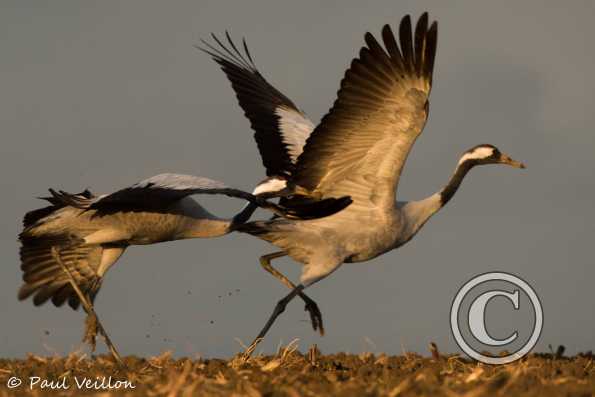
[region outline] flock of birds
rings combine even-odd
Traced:
[[[381,31],[382,44],[370,33],[365,34],[365,44],[346,72],[332,108],[317,126],[287,97],[271,85],[257,69],[245,41],[238,47],[227,32],[223,40],[214,35],[200,47],[217,62],[230,81],[240,104],[251,124],[267,176],[251,194],[207,178],[175,174],[160,174],[108,195],[96,195],[88,191],[75,194],[50,189],[49,206],[29,212],[24,217],[24,229],[19,236],[23,284],[18,295],[21,300],[32,296],[35,306],[51,300],[57,307],[67,302],[75,310],[81,303],[116,356],[116,351],[97,319],[92,304],[105,275],[129,246],[192,238],[218,237],[235,231],[252,235],[273,244],[277,250],[260,258],[261,265],[291,290],[277,303],[270,317],[251,345],[248,355],[265,335],[289,302],[297,296],[303,300],[310,315],[313,328],[324,334],[322,315],[316,303],[304,293],[305,289],[326,277],[345,263],[364,262],[401,246],[413,238],[423,225],[451,199],[470,170],[479,165],[504,164],[523,169],[523,164],[510,158],[492,145],[477,145],[462,154],[447,184],[430,197],[417,201],[395,201],[400,176],[409,152],[427,121],[437,40],[437,22],[430,23],[425,12],[412,30],[410,15],[400,21],[398,37],[387,24]],[[247,205],[232,219],[222,219],[209,212],[190,196],[198,194],[226,195],[247,201]],[[296,285],[271,265],[271,260],[287,255],[303,265],[300,282]],[[275,215],[269,220],[248,221],[258,207],[269,210]]]

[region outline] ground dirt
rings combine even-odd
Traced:
[[[213,359],[174,359],[168,354],[150,358],[124,357],[126,368],[119,368],[110,356],[88,356],[80,354],[72,354],[66,357],[42,357],[30,355],[26,360],[0,359],[0,397],[28,395],[38,396],[51,395],[76,396],[82,395],[127,396],[353,396],[544,396],[595,396],[595,369],[594,356],[590,353],[567,357],[557,354],[532,354],[510,365],[495,366],[485,365],[453,355],[442,355],[435,348],[430,358],[412,354],[394,356],[366,354],[355,355],[342,353],[323,356],[314,346],[306,353],[299,353],[293,345],[281,349],[275,356],[255,356],[246,361],[237,356],[229,360]],[[16,378],[22,381],[22,385],[10,389],[7,384]],[[51,381],[58,389],[52,390],[49,383],[42,387],[42,380]],[[40,381],[31,387],[31,377],[39,377]],[[83,382],[88,379],[90,383],[79,387],[76,382]]]

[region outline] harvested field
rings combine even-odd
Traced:
[[[64,357],[46,357],[30,356],[24,360],[0,359],[0,396],[25,395],[52,395],[75,396],[81,395],[174,396],[321,396],[325,395],[348,396],[568,396],[591,396],[595,394],[595,366],[592,353],[568,357],[545,354],[531,355],[510,365],[492,366],[481,364],[452,355],[448,356],[434,352],[433,357],[424,357],[414,354],[395,356],[364,354],[357,355],[343,354],[322,355],[314,348],[303,355],[292,346],[282,348],[276,356],[256,356],[245,362],[238,356],[230,360],[210,359],[174,359],[168,354],[150,358],[125,357],[126,369],[118,369],[110,356],[89,357],[74,354]],[[7,385],[12,377],[22,379],[20,386],[9,389]],[[48,383],[42,390],[41,380],[53,381],[58,390],[51,390]],[[30,390],[31,377],[40,377],[39,381]],[[76,382],[85,382],[85,377],[89,382],[79,387]]]

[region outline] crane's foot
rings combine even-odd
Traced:
[[[246,362],[250,359],[253,353],[258,345],[262,340],[262,338],[256,338],[251,344],[251,345],[247,347],[245,351],[240,355],[241,360],[245,363]]]
[[[305,308],[304,310],[308,312],[310,316],[312,326],[314,331],[318,331],[322,337],[324,334],[324,330],[322,316],[320,309],[318,307],[317,303],[306,295],[302,293],[300,295],[301,299],[305,302]]]
[[[279,315],[284,312],[287,305],[295,296],[301,294],[304,286],[300,284],[293,289],[290,293],[279,301],[276,305],[270,317],[263,328],[248,348],[243,354],[243,358],[245,361],[248,360],[251,355],[256,348],[259,343],[260,343]]]
[[[69,279],[70,284],[77,295],[84,309],[88,316],[85,323],[85,335],[83,340],[86,342],[88,337],[90,345],[94,348],[95,346],[95,337],[98,333],[103,337],[106,344],[116,362],[123,368],[127,368],[126,367],[121,357],[113,344],[95,312],[93,306],[86,295],[81,290],[73,276],[66,265],[62,260],[58,248],[54,245],[51,249],[52,257],[60,266]]]

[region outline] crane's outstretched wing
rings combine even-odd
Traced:
[[[86,198],[80,195],[72,195],[63,191],[57,192],[50,189],[54,199],[73,207],[90,210],[96,210],[98,215],[120,211],[165,211],[174,203],[187,196],[197,194],[220,194],[243,199],[260,207],[271,211],[280,216],[291,219],[311,219],[331,215],[341,210],[352,202],[348,197],[320,200],[304,206],[295,206],[290,209],[270,202],[265,199],[244,191],[230,187],[221,182],[203,177],[167,173],[154,176],[108,195],[91,198]]]
[[[420,17],[413,36],[409,16],[404,17],[400,24],[399,34],[400,48],[390,27],[386,24],[382,31],[384,49],[369,32],[365,36],[366,46],[360,50],[359,57],[353,60],[341,83],[337,99],[329,112],[311,134],[298,161],[292,182],[296,191],[315,197],[328,197],[351,196],[354,201],[353,207],[385,207],[393,205],[400,173],[412,146],[425,125],[429,108],[428,98],[430,93],[437,42],[437,23],[433,22],[428,29],[428,16],[426,12]]]
[[[243,54],[232,41],[230,35],[226,31],[227,47],[216,35],[211,35],[216,44],[211,44],[203,40],[204,48],[198,48],[209,54],[219,65],[230,81],[240,104],[251,124],[258,147],[268,176],[289,177],[293,172],[297,159],[302,152],[306,140],[314,128],[313,124],[303,112],[299,110],[293,102],[265,80],[255,65],[244,39],[243,42]]]

